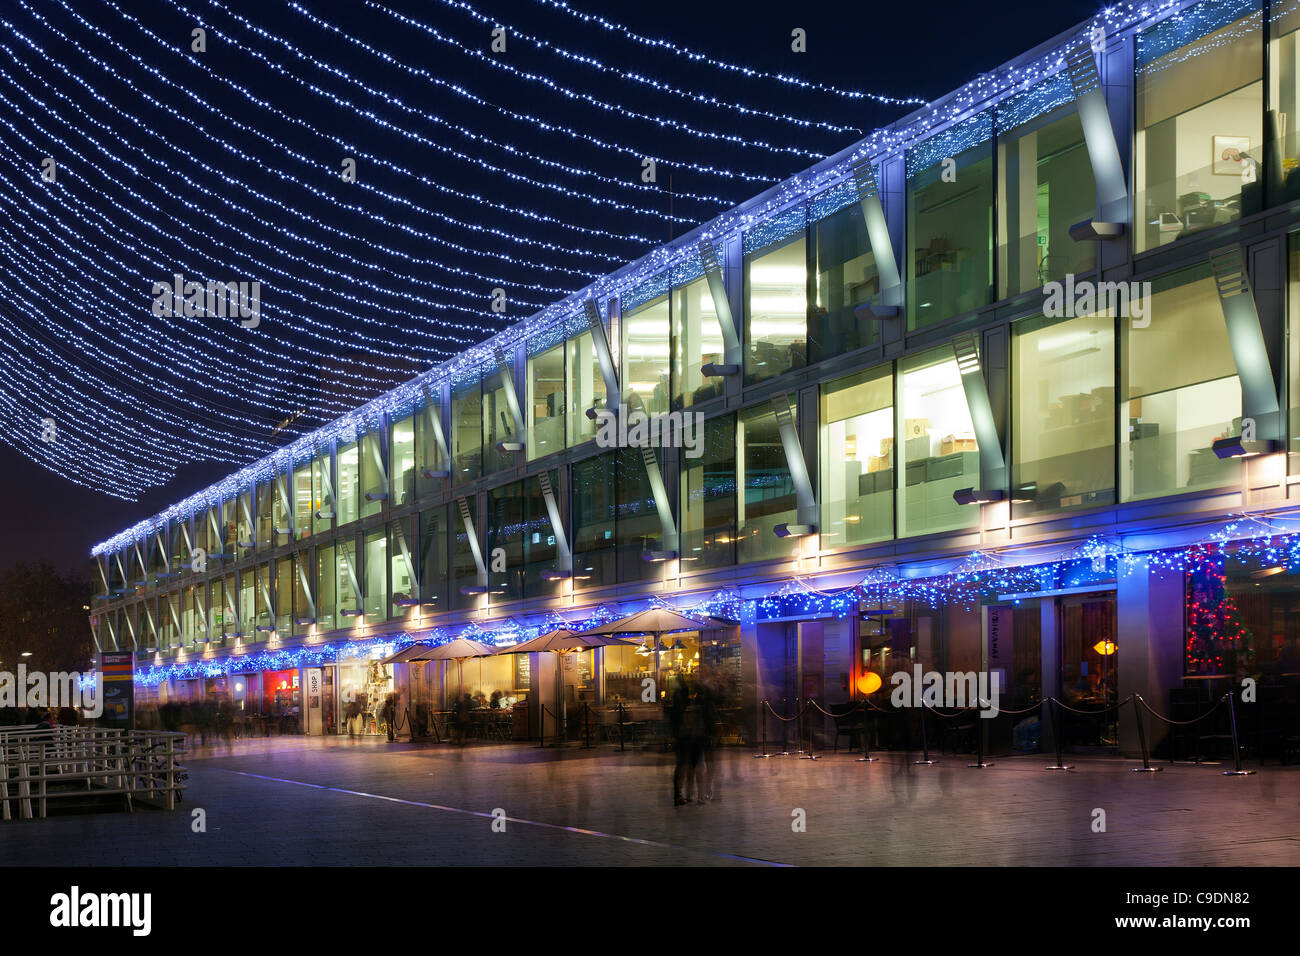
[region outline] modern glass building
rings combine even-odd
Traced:
[[[1300,214],[1300,0],[1119,4],[329,425],[93,549],[100,588],[90,621],[100,648],[136,650],[138,695],[161,698],[228,694],[247,712],[293,714],[304,733],[377,732],[373,702],[396,687],[410,705],[443,710],[460,690],[528,700],[533,727],[558,678],[570,703],[641,702],[644,677],[704,668],[725,685],[728,738],[757,740],[767,700],[778,711],[850,701],[864,672],[933,671],[999,670],[1005,711],[1053,696],[1099,711],[1137,693],[1163,714],[1253,677],[1264,691],[1300,676],[1300,438]],[[379,663],[409,644],[463,637],[507,645],[558,625],[607,621],[658,600],[700,618],[702,627],[565,657],[512,654],[443,665]],[[602,409],[690,424],[677,447],[605,447]],[[1136,750],[1132,715],[1078,721],[1059,730],[1073,746]],[[1050,731],[1007,717],[1002,734],[1020,750],[1044,745]]]

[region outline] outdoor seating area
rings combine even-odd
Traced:
[[[57,726],[50,728],[17,727],[0,732],[0,820],[46,818],[52,807],[78,812],[90,812],[97,809],[124,809],[130,813],[138,802],[170,810],[180,802],[187,774],[181,762],[186,752],[186,734],[161,731],[136,731],[76,726]]]

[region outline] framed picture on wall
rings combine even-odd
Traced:
[[[1214,175],[1224,175],[1241,176],[1241,168],[1240,158],[1249,151],[1250,145],[1249,137],[1213,135],[1212,140],[1212,167]]]

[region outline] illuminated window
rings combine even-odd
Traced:
[[[1135,226],[1135,252],[1153,249],[1188,234],[1237,219],[1262,207],[1262,174],[1263,52],[1260,4],[1229,0],[1206,0],[1138,34],[1136,54]]]
[[[1115,386],[1114,317],[1089,315],[1065,320],[1034,318],[1015,324],[1013,332],[1012,510],[1015,518],[1040,512],[1112,503],[1115,498]]]
[[[922,328],[990,303],[993,289],[993,193],[992,120],[985,112],[907,153],[907,251],[908,329]]]
[[[893,374],[889,365],[852,375],[821,386],[821,547],[831,549],[887,539],[893,536],[894,458]]]
[[[897,441],[900,451],[900,479],[897,483],[899,535],[904,536],[963,529],[974,525],[978,516],[978,507],[958,505],[953,498],[954,491],[980,485],[979,452],[955,356],[950,346],[907,358],[900,363],[900,403],[897,410]]]
[[[1240,434],[1241,389],[1214,280],[1207,264],[1166,275],[1154,281],[1152,301],[1147,305],[1150,326],[1134,329],[1131,322],[1123,323],[1123,373],[1120,416],[1121,455],[1120,470],[1123,500],[1143,499],[1185,491],[1231,485],[1239,481],[1240,459],[1219,459],[1211,449],[1214,439]]]
[[[807,243],[804,229],[799,229],[794,235],[746,255],[744,261],[746,308],[746,343],[745,380],[749,382],[770,378],[805,365],[806,353],[808,299],[807,280]]]

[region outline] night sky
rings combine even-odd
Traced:
[[[691,170],[687,162],[778,180],[815,163],[815,156],[699,137],[650,119],[831,155],[915,107],[864,103],[727,72],[637,44],[557,10],[552,0],[399,0],[302,3],[301,9],[339,31],[324,29],[292,5],[260,0],[8,0],[0,15],[0,278],[0,417],[6,444],[0,446],[0,565],[42,558],[62,568],[84,566],[91,546],[304,432],[713,216],[738,203],[773,184]],[[1094,2],[815,4],[716,2],[603,3],[573,0],[572,7],[732,63],[832,86],[899,97],[935,98],[1097,13]],[[151,286],[174,268],[198,279],[262,279],[262,318],[255,330],[229,319],[169,320],[151,315]],[[813,129],[709,106],[604,73],[508,35],[505,54],[491,54],[491,28],[469,11],[603,63],[727,102],[861,130]],[[648,118],[615,113],[489,64],[495,61]],[[104,416],[69,411],[97,392],[83,376],[112,384]],[[340,142],[376,159],[358,159],[358,183],[342,182]],[[634,188],[642,167],[636,153],[661,156],[654,190]],[[54,416],[63,446],[39,442],[39,420]],[[487,308],[492,287],[506,287],[510,307],[503,318]],[[190,29],[208,24],[207,53],[190,53]],[[41,158],[58,159],[57,190],[40,179]],[[571,129],[578,137],[543,130],[510,112]],[[410,68],[393,67],[347,39],[349,35]],[[808,53],[791,52],[792,29],[806,29]],[[207,453],[187,444],[205,433],[218,436]],[[444,43],[402,18],[412,18],[454,42]],[[378,123],[329,98],[346,98]],[[599,147],[591,139],[628,146],[631,152]],[[276,423],[300,415],[273,439]]]

